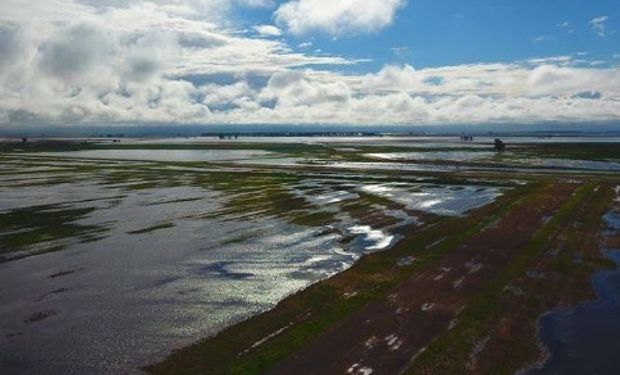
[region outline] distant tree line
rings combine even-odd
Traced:
[[[229,139],[241,137],[382,137],[382,133],[366,132],[232,132],[228,133],[202,133],[201,137],[217,137],[221,139]]]

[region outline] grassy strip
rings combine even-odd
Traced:
[[[323,282],[316,284],[301,292],[282,301],[275,309],[225,330],[217,336],[172,354],[165,362],[146,368],[150,372],[156,374],[260,374],[281,360],[291,355],[307,343],[370,302],[384,297],[396,286],[419,269],[437,260],[494,221],[508,213],[517,204],[526,204],[535,200],[537,191],[542,188],[541,184],[530,184],[509,192],[494,204],[478,210],[466,218],[445,219],[440,223],[403,240],[392,250],[367,256],[351,269]],[[418,249],[415,254],[417,261],[409,267],[395,267],[396,262],[403,256],[411,255],[411,249]],[[253,344],[278,331],[282,332],[245,353]],[[353,291],[358,293],[347,299],[345,293]],[[525,194],[528,198],[522,199]]]
[[[84,208],[68,208],[58,205],[41,205],[15,209],[0,214],[0,255],[24,250],[28,251],[37,245],[48,243],[52,244],[47,248],[34,250],[33,254],[61,250],[65,247],[53,242],[55,241],[70,238],[75,238],[101,232],[106,229],[99,226],[78,224],[76,221],[86,217],[96,209],[92,207]]]
[[[246,143],[240,142],[222,143],[218,143],[213,139],[214,143],[204,144],[180,144],[136,144],[114,143],[102,143],[75,141],[48,141],[30,142],[25,144],[13,142],[0,143],[0,153],[29,152],[63,152],[83,150],[132,150],[136,149],[141,150],[260,150],[297,155],[301,155],[307,153],[320,153],[330,150],[320,145],[314,145],[299,143]]]
[[[531,146],[523,150],[525,154],[535,157],[544,157],[568,159],[595,160],[603,161],[611,159],[620,159],[620,147],[615,143],[582,143],[576,144],[562,143],[556,144],[547,144]]]
[[[499,314],[489,321],[487,334],[497,336],[496,332],[501,332],[502,319],[518,311],[510,331],[520,333],[501,341],[496,349],[500,354],[483,353],[480,359],[489,371],[498,374],[512,374],[540,358],[540,351],[537,344],[538,318],[547,311],[563,306],[570,306],[594,296],[591,283],[591,276],[598,270],[605,268],[613,268],[613,263],[600,252],[600,233],[603,215],[610,207],[614,191],[609,185],[602,185],[584,198],[579,206],[570,216],[571,220],[565,223],[554,238],[553,246],[548,252],[544,252],[532,269],[542,272],[546,277],[540,279],[524,276],[510,283],[521,288],[525,293],[521,296],[515,296],[511,293],[504,293],[500,306],[505,306]]]
[[[127,232],[127,234],[135,234],[133,235],[149,233],[162,229],[172,228],[176,225],[173,223],[164,223],[162,224],[156,225],[142,229],[138,230],[132,231]]]
[[[572,214],[579,205],[591,196],[594,190],[594,183],[589,183],[582,186],[564,203],[551,220],[540,229],[532,238],[528,245],[511,261],[510,265],[485,286],[470,302],[459,316],[457,325],[435,341],[416,359],[408,374],[430,373],[453,374],[459,374],[463,372],[463,367],[476,344],[476,340],[480,338],[488,327],[488,321],[499,318],[502,314],[502,293],[511,281],[525,274],[543,252],[551,246],[551,241],[567,222],[573,219]]]

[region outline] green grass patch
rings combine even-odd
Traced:
[[[131,234],[134,235],[150,233],[154,232],[158,230],[171,228],[175,227],[175,223],[164,223],[160,224],[141,229],[132,231],[128,231],[127,234]]]
[[[64,249],[66,245],[58,244],[59,240],[74,238],[87,240],[89,235],[104,233],[106,229],[95,225],[83,225],[76,222],[89,215],[96,208],[68,208],[58,205],[42,205],[11,210],[0,214],[0,254],[8,254],[25,250],[24,256],[38,254],[45,252],[58,251]],[[27,252],[33,250],[32,254]]]

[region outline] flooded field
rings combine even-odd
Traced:
[[[497,155],[498,154],[488,151],[432,151],[428,152],[416,152],[394,153],[375,153],[367,154],[368,157],[372,158],[388,160],[419,161],[435,160],[452,161],[470,161],[487,159]]]
[[[553,170],[548,169],[545,171],[580,170],[605,171],[620,171],[620,161],[616,160],[587,160],[533,157],[529,155],[525,157],[514,154],[509,152],[500,154],[496,152],[486,151],[431,151],[427,152],[385,153],[366,154],[366,156],[374,159],[378,159],[407,162],[403,168],[411,167],[411,163],[432,161],[437,162],[476,162],[473,169],[499,169],[500,167],[506,169],[518,169],[531,167],[538,168],[553,168]],[[460,168],[472,168],[472,166],[465,165]],[[387,166],[394,164],[384,163]]]
[[[217,137],[180,137],[159,139],[155,138],[131,138],[126,140],[127,143],[138,145],[143,144],[200,144],[217,142],[226,144],[232,143],[269,144],[273,143],[286,144],[298,143],[311,144],[337,144],[368,145],[377,144],[393,146],[398,145],[409,145],[413,147],[433,147],[437,148],[454,147],[483,148],[492,143],[496,137],[486,136],[476,137],[470,142],[461,142],[457,136],[410,136],[376,135],[378,136],[341,137],[335,136],[331,137],[323,136],[305,137],[301,136],[297,137],[272,136],[268,137],[241,137],[234,139],[217,139]],[[614,136],[558,136],[548,137],[526,136],[501,137],[507,142],[515,144],[546,144],[569,143],[620,143],[620,137]]]
[[[566,199],[590,178],[613,179],[620,163],[613,145],[580,148],[517,146],[500,155],[488,143],[464,144],[451,138],[313,139],[267,139],[251,142],[194,139],[160,140],[128,140],[119,145],[94,143],[39,143],[2,145],[0,157],[0,369],[11,374],[141,374],[141,368],[164,360],[173,350],[234,331],[240,322],[247,325],[230,346],[250,366],[255,350],[272,345],[271,338],[300,328],[302,339],[283,337],[299,344],[307,340],[302,323],[311,318],[332,323],[314,304],[335,309],[334,316],[357,310],[408,280],[412,271],[432,265],[453,251],[455,258],[424,272],[409,290],[435,291],[438,301],[424,293],[402,298],[413,304],[419,298],[429,298],[419,304],[424,315],[439,311],[443,319],[463,307],[457,303],[493,273],[494,262],[502,267],[509,258],[492,258],[481,245],[495,242],[498,249],[504,249],[503,240],[516,251],[539,228],[532,223],[547,223],[556,208],[545,208],[555,199]],[[531,217],[531,228],[514,227],[520,235],[512,239],[512,223],[499,221],[528,199],[539,203],[523,208],[514,220]],[[410,340],[403,331],[389,339],[391,355],[401,354],[399,340]],[[440,297],[444,291],[424,283],[445,281],[454,295]],[[457,304],[444,311],[438,308],[442,297]],[[383,314],[400,314],[414,305],[403,305]],[[254,324],[268,314],[279,314],[283,316]],[[363,262],[371,255],[385,254],[378,260]],[[479,240],[461,244],[481,232]],[[546,193],[549,185],[558,191]]]
[[[446,185],[413,177],[396,183],[391,176],[348,173],[298,173],[202,168],[195,161],[217,161],[266,155],[262,152],[216,151],[102,150],[3,156],[1,160],[0,219],[3,223],[0,235],[0,298],[1,366],[14,374],[127,373],[163,357],[174,348],[189,344],[257,313],[270,309],[285,296],[352,266],[364,254],[387,249],[401,238],[403,229],[421,228],[446,216],[460,215],[491,202],[510,186],[469,183],[462,185]],[[195,163],[172,168],[165,161]],[[133,159],[141,161],[119,161],[110,159]]]
[[[64,157],[90,159],[129,160],[172,162],[202,162],[243,160],[272,155],[270,152],[259,150],[158,150],[148,150],[124,149],[122,150],[95,150],[64,152],[44,153],[35,154],[39,156]]]

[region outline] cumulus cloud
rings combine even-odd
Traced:
[[[362,79],[362,89],[372,92],[379,91],[395,91],[406,90],[413,91],[421,89],[422,78],[411,65],[406,65],[401,66],[393,65],[387,65],[375,74],[367,74]]]
[[[555,56],[508,63],[471,64],[417,69],[410,65],[387,65],[370,73],[343,73],[342,66],[359,62],[336,56],[310,52],[311,42],[305,42],[293,48],[277,36],[279,29],[272,25],[257,26],[257,35],[234,31],[227,16],[234,6],[275,7],[275,2],[258,0],[150,0],[57,0],[53,2],[26,0],[1,0],[5,6],[0,14],[0,126],[39,123],[65,123],[83,125],[90,123],[276,123],[413,124],[496,122],[581,121],[607,121],[620,119],[620,68],[595,65],[584,56]],[[333,35],[375,31],[389,24],[404,1],[340,1],[299,0],[286,2],[276,10],[276,21],[292,32],[299,33],[317,30]]]
[[[366,34],[379,31],[392,23],[398,10],[405,5],[406,0],[345,0],[341,1],[325,0],[293,0],[283,4],[274,12],[277,23],[285,27],[293,34],[303,34],[313,31],[322,31],[334,36],[353,34]]]
[[[263,36],[280,36],[282,35],[282,31],[278,28],[272,25],[258,25],[254,27],[254,29],[257,33]]]
[[[39,68],[53,77],[67,82],[76,80],[89,73],[94,69],[100,69],[107,66],[109,61],[114,56],[114,45],[109,35],[101,29],[93,25],[82,24],[61,30],[48,41],[41,45]]]
[[[220,110],[226,110],[231,108],[238,107],[240,103],[245,103],[254,101],[257,93],[244,81],[239,81],[229,85],[208,84],[200,87],[199,90],[203,98],[202,103],[213,109]]]
[[[263,99],[275,99],[278,108],[304,106],[312,106],[327,103],[340,106],[345,106],[350,97],[349,87],[343,82],[321,82],[320,80],[307,77],[303,73],[294,71],[286,71],[275,73],[269,80],[267,86],[261,94]]]
[[[426,124],[564,121],[607,121],[617,119],[620,114],[620,92],[617,85],[620,74],[619,69],[587,69],[545,64],[539,65],[524,62],[512,64],[481,64],[416,70],[410,66],[387,66],[376,73],[359,76],[313,71],[286,71],[274,73],[264,88],[254,95],[257,107],[238,107],[228,112],[213,115],[219,120],[234,122],[250,117],[256,122],[287,123],[310,123],[325,122],[345,124],[355,123],[368,124]],[[246,99],[251,99],[253,95],[246,95]]]
[[[190,77],[198,75],[225,75],[234,80],[261,81],[255,77],[264,77],[265,83],[273,72],[316,64],[350,64],[354,62],[335,56],[315,56],[294,52],[282,42],[248,37],[228,32],[229,25],[224,16],[235,3],[244,6],[273,6],[272,1],[240,0],[234,2],[223,0],[136,1],[122,0],[89,1],[59,0],[53,3],[17,0],[3,0],[3,11],[0,15],[0,122],[12,124],[24,121],[55,122],[130,122],[210,122],[211,106],[216,110],[227,108],[251,108],[254,96],[230,95],[231,87],[210,82],[194,83]],[[239,83],[232,87],[249,87],[250,83]],[[260,28],[264,32],[274,34],[274,29]],[[239,103],[225,104],[226,100]]]
[[[568,96],[580,93],[593,91],[600,92],[616,97],[620,96],[620,72],[617,68],[607,69],[599,69],[560,67],[552,65],[544,65],[534,69],[529,73],[528,82],[528,94],[535,96]]]
[[[0,71],[1,71],[14,64],[21,56],[24,51],[23,50],[21,44],[22,42],[19,37],[17,28],[5,25],[0,25]]]

